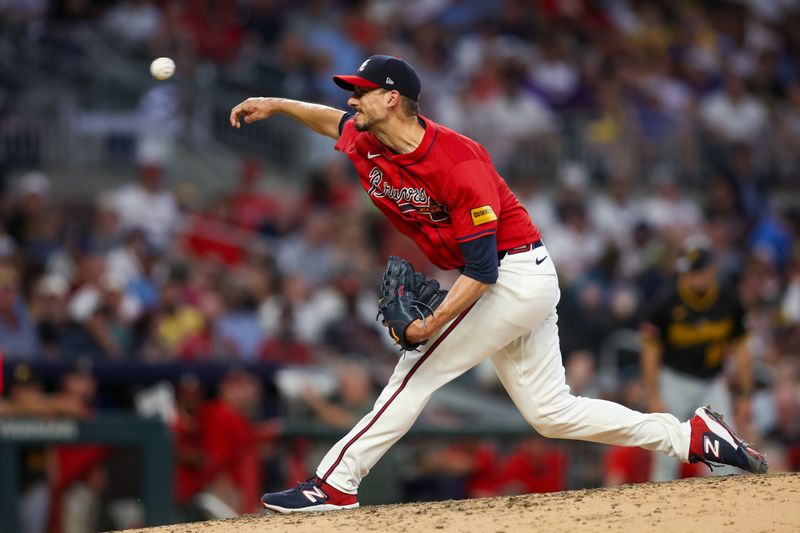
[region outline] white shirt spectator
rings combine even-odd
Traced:
[[[660,194],[646,200],[643,204],[644,212],[648,223],[660,231],[688,235],[699,231],[702,221],[702,213],[697,203],[678,194]]]
[[[532,81],[538,87],[546,94],[549,101],[557,105],[565,103],[578,91],[580,79],[577,70],[570,64],[565,61],[557,60],[541,62],[533,72]]]
[[[117,193],[116,198],[117,206],[124,229],[141,228],[145,233],[150,243],[162,250],[169,242],[172,232],[178,219],[178,208],[174,198],[170,191],[160,189],[154,190],[146,188],[139,183],[124,185]]]
[[[644,218],[639,202],[631,196],[622,197],[603,194],[598,196],[594,196],[590,201],[589,212],[591,222],[604,238],[615,243],[619,246],[630,241],[634,226]]]
[[[536,97],[530,94],[519,91],[514,95],[498,94],[476,110],[476,116],[480,118],[477,122],[483,126],[474,134],[477,141],[485,147],[495,161],[502,167],[519,142],[529,140],[537,136],[554,132],[555,126],[553,113]]]
[[[564,215],[564,223],[552,228],[545,242],[554,262],[558,266],[560,276],[569,284],[579,279],[595,264],[602,254],[604,249],[604,242],[599,233],[588,221],[587,214],[582,206],[572,206]]]
[[[528,212],[537,228],[539,229],[545,242],[549,242],[550,228],[554,227],[558,222],[557,212],[552,198],[550,195],[537,191],[530,191],[519,195],[520,202]]]
[[[146,43],[155,35],[162,23],[163,16],[160,10],[149,0],[125,0],[109,10],[103,20],[103,26],[109,33],[118,37],[123,41],[133,45]]]
[[[700,116],[705,126],[718,135],[723,140],[729,142],[755,143],[759,138],[766,124],[767,114],[765,107],[753,96],[745,94],[738,98],[732,98],[726,91],[715,92],[701,103]]]

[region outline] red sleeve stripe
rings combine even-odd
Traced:
[[[495,229],[491,229],[472,234],[462,237],[455,238],[456,242],[464,242],[487,235],[496,234],[496,227]]]

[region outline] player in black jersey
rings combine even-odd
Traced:
[[[735,358],[736,377],[734,387],[738,396],[736,407],[743,419],[748,418],[750,413],[749,399],[753,386],[750,354],[748,349],[744,309],[733,288],[722,285],[718,279],[710,243],[704,235],[687,238],[677,264],[678,276],[676,282],[658,296],[647,313],[641,326],[642,340],[642,373],[651,411],[671,413],[679,418],[690,416],[696,405],[709,405],[732,421],[733,410],[728,384],[723,373],[727,355],[732,354]],[[657,481],[673,479],[677,476],[678,463],[666,457],[655,460],[653,479]],[[731,473],[732,469],[715,469],[715,473]]]

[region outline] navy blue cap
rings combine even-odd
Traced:
[[[402,95],[417,102],[421,89],[421,85],[418,75],[412,66],[401,58],[385,55],[373,55],[364,61],[354,75],[339,75],[333,76],[334,82],[340,87],[349,91],[354,91],[356,87],[375,88],[382,88],[388,90],[396,90]]]

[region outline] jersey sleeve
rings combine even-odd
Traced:
[[[497,248],[496,239],[494,234],[490,234],[475,239],[458,244],[461,252],[465,259],[466,265],[462,273],[471,278],[482,283],[488,284],[492,284],[496,283],[498,276],[498,269]]]
[[[354,114],[353,112],[347,112],[341,118],[338,126],[340,135],[339,139],[336,143],[335,148],[337,151],[346,152],[350,151],[355,143],[356,133],[355,125],[353,120]]]
[[[455,240],[460,244],[489,235],[495,235],[497,231],[498,221],[500,214],[500,198],[492,175],[496,172],[490,163],[474,159],[457,164],[449,173],[447,182],[443,189],[445,202],[450,213],[452,227]]]

